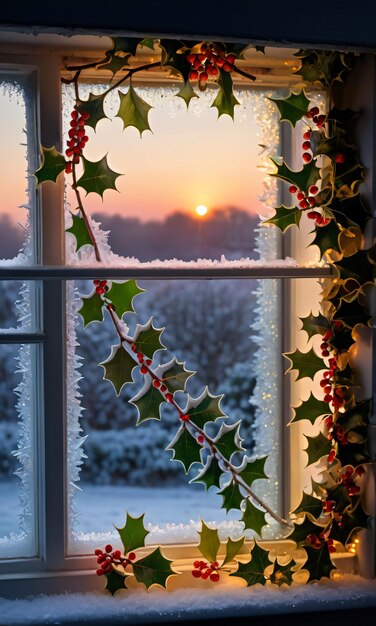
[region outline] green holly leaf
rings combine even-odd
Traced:
[[[339,109],[334,106],[330,111],[327,116],[328,120],[334,121],[337,126],[345,126],[345,127],[353,121],[359,116],[359,112],[353,111],[350,109]]]
[[[234,453],[245,450],[242,446],[242,440],[239,431],[241,423],[241,419],[233,425],[222,424],[217,435],[213,440],[213,442],[220,453],[229,461]]]
[[[125,525],[121,528],[115,527],[119,534],[124,548],[124,555],[134,550],[145,546],[145,539],[150,532],[145,529],[144,522],[144,514],[138,517],[132,517],[127,511]]]
[[[301,404],[297,407],[292,407],[294,411],[294,416],[290,423],[297,422],[302,420],[306,420],[314,424],[316,419],[324,415],[328,415],[330,412],[328,408],[328,404],[322,401],[316,399],[314,395],[311,393],[308,399]]]
[[[357,403],[352,407],[348,409],[343,413],[338,416],[339,422],[344,429],[345,433],[351,442],[351,433],[355,433],[361,437],[362,441],[365,441],[369,424],[369,419],[371,415],[372,407],[372,399],[366,399]]]
[[[317,356],[312,347],[308,352],[302,352],[298,349],[292,353],[285,353],[284,356],[291,362],[291,366],[286,371],[286,373],[295,370],[299,371],[296,381],[307,377],[308,378],[313,379],[316,373],[322,370],[326,367],[322,359]]]
[[[164,402],[164,399],[159,390],[153,387],[151,377],[149,376],[145,378],[144,386],[129,402],[133,404],[137,409],[138,415],[136,426],[140,425],[143,422],[150,419],[154,419],[161,420],[161,406]]]
[[[316,183],[319,178],[320,171],[317,167],[314,160],[303,166],[303,169],[297,172],[292,170],[282,161],[282,165],[276,160],[272,158],[272,162],[277,168],[277,173],[271,175],[298,187],[301,191],[306,192],[310,186]]]
[[[342,466],[349,465],[356,467],[357,465],[370,462],[370,458],[366,442],[360,444],[354,443],[349,444],[351,445],[339,445],[336,457],[340,460]]]
[[[304,492],[303,493],[302,500],[296,509],[292,513],[296,515],[307,513],[311,514],[314,518],[318,518],[322,512],[322,500],[315,497]]]
[[[333,511],[343,513],[347,508],[351,506],[351,500],[345,487],[342,483],[339,483],[330,488],[327,487],[326,489],[328,500],[333,500],[335,503],[335,507]]]
[[[207,422],[212,422],[221,417],[227,417],[221,410],[220,405],[223,395],[215,396],[211,395],[207,388],[205,388],[201,395],[196,398],[188,397],[188,401],[183,413],[185,414],[189,414],[190,420],[202,429]]]
[[[133,302],[135,297],[145,291],[144,289],[140,288],[135,280],[129,280],[120,283],[112,281],[111,288],[106,294],[106,298],[114,305],[114,309],[118,317],[121,319],[126,312],[134,312]]]
[[[275,207],[276,214],[273,217],[263,221],[262,224],[273,224],[279,228],[281,232],[285,232],[289,227],[294,225],[298,226],[301,220],[302,212],[299,208],[295,207],[287,207],[283,206]]]
[[[304,436],[307,440],[308,446],[304,449],[308,456],[308,461],[307,466],[317,462],[324,456],[328,455],[331,450],[331,443],[321,432],[317,435],[313,437]]]
[[[84,327],[91,323],[95,321],[102,322],[104,318],[103,313],[103,307],[104,303],[100,295],[94,290],[89,296],[82,296],[82,305],[78,312],[82,316],[84,323]]]
[[[245,529],[250,529],[256,532],[260,537],[262,530],[263,526],[267,525],[265,518],[265,513],[254,505],[248,498],[246,501],[246,507],[244,512],[242,518],[241,518],[245,525]]]
[[[334,215],[336,220],[344,229],[356,224],[363,232],[368,221],[372,216],[363,203],[362,198],[359,193],[357,193],[351,196],[342,198],[334,196],[330,204],[330,212]],[[344,261],[348,261],[347,257]]]
[[[220,479],[223,472],[219,466],[217,459],[213,456],[209,456],[204,467],[189,483],[200,482],[204,484],[207,491],[214,486],[220,489]]]
[[[185,102],[188,110],[190,102],[193,98],[197,98],[198,96],[195,92],[190,82],[188,81],[184,83],[183,84],[179,91],[176,95],[176,96],[182,98]]]
[[[318,334],[323,334],[330,328],[330,324],[328,320],[324,316],[320,314],[316,316],[311,313],[307,317],[299,318],[302,322],[302,329],[308,334],[309,339]]]
[[[145,40],[141,38],[119,37],[110,37],[113,43],[113,47],[108,51],[109,54],[120,55],[130,55],[135,56],[138,44]]]
[[[341,321],[347,328],[352,329],[359,324],[366,326],[370,325],[372,318],[371,314],[363,304],[356,300],[348,302],[341,297],[340,303],[333,317],[333,321]]]
[[[220,76],[218,80],[219,91],[211,107],[217,108],[218,112],[218,118],[222,115],[227,114],[234,120],[234,110],[235,106],[240,104],[236,98],[233,92],[233,82],[230,73],[226,72],[221,69],[220,72]]]
[[[95,130],[98,123],[101,119],[105,119],[107,117],[103,109],[105,94],[99,95],[95,95],[90,92],[88,100],[79,100],[76,109],[81,113],[85,112],[89,114],[89,118],[85,121],[85,125],[90,126]]]
[[[320,260],[324,254],[330,250],[334,250],[341,253],[339,242],[339,236],[341,231],[335,220],[331,219],[329,223],[325,226],[318,226],[315,230],[310,232],[315,232],[315,236],[313,240],[310,245],[317,245],[320,250]]]
[[[133,382],[131,373],[135,365],[135,363],[131,355],[121,346],[112,346],[111,354],[107,360],[99,364],[105,371],[103,378],[111,382],[118,396],[119,396],[122,389],[125,384]]]
[[[268,457],[269,456],[265,456],[252,460],[245,456],[241,465],[237,469],[240,476],[247,485],[251,486],[254,480],[261,479],[267,479],[268,477],[264,471],[265,463]]]
[[[273,570],[270,576],[270,580],[273,584],[277,584],[279,587],[283,584],[291,585],[293,581],[292,577],[295,572],[291,569],[297,564],[293,559],[285,565],[280,565],[275,559]]]
[[[87,228],[85,220],[83,218],[71,213],[72,218],[73,222],[71,227],[65,230],[74,236],[76,240],[76,252],[85,245],[93,245],[89,232]]]
[[[82,188],[86,191],[86,195],[92,192],[98,194],[103,198],[104,191],[108,189],[113,189],[117,191],[115,183],[116,179],[121,175],[110,169],[107,162],[107,156],[105,156],[101,159],[94,162],[88,160],[84,157],[82,157],[84,172],[77,182],[77,186]]]
[[[324,577],[330,577],[330,572],[336,568],[331,560],[329,551],[326,542],[319,550],[309,546],[304,548],[307,554],[307,559],[302,566],[302,569],[308,570],[309,574],[308,582],[319,580]]]
[[[146,38],[142,40],[139,45],[146,47],[152,50],[154,50],[154,39],[152,38]]]
[[[226,553],[225,558],[221,566],[222,568],[226,564],[234,560],[235,556],[239,554],[244,545],[245,539],[246,538],[242,537],[237,540],[233,540],[229,538],[226,544]]]
[[[354,371],[348,363],[345,368],[341,370],[337,369],[334,374],[333,378],[335,385],[340,386],[353,386],[355,383],[354,375]]]
[[[368,528],[368,521],[370,518],[364,510],[360,502],[359,502],[353,511],[346,511],[341,519],[340,525],[335,519],[333,519],[330,536],[334,540],[338,541],[345,546],[349,542],[355,531],[360,530],[364,528]]]
[[[160,547],[159,547],[148,555],[133,564],[133,572],[137,581],[144,584],[148,590],[152,585],[156,584],[166,588],[167,581],[170,576],[175,574],[171,567],[172,560],[167,559],[162,553]]]
[[[121,118],[123,122],[123,129],[130,126],[135,127],[139,132],[141,137],[144,130],[151,130],[148,120],[148,113],[152,107],[139,96],[131,85],[130,86],[126,94],[118,91],[120,99],[120,104],[118,112],[116,116]]]
[[[188,379],[196,372],[187,370],[184,362],[180,362],[174,357],[172,360],[165,364],[159,365],[155,370],[156,376],[167,386],[170,393],[174,393],[178,391],[185,391]]]
[[[290,122],[291,125],[295,127],[296,123],[304,116],[307,114],[310,102],[303,90],[297,94],[292,93],[288,98],[280,99],[268,98],[277,105],[280,113],[280,121],[284,120]]]
[[[219,492],[223,499],[222,508],[224,508],[227,513],[232,509],[240,510],[240,506],[244,498],[239,489],[238,483],[232,480]]]
[[[153,324],[153,318],[150,318],[148,322],[144,325],[137,324],[135,334],[132,340],[137,347],[139,351],[147,357],[153,359],[155,353],[159,350],[166,350],[165,346],[161,343],[161,336],[165,328],[156,328]]]
[[[36,170],[35,175],[37,179],[37,185],[41,184],[46,181],[56,182],[58,175],[65,170],[67,161],[63,155],[57,151],[55,147],[47,148],[41,145],[42,153],[42,164],[38,170]]]
[[[305,515],[302,523],[298,524],[294,522],[294,528],[292,532],[288,535],[287,539],[294,541],[298,544],[306,543],[307,536],[313,534],[318,536],[323,530],[323,526],[318,525],[311,521],[307,515]]]
[[[375,265],[371,256],[371,249],[360,250],[355,254],[349,257],[345,257],[338,261],[334,265],[338,272],[341,280],[352,279],[356,280],[361,285],[369,282],[373,282],[375,278]]]
[[[184,83],[187,83],[189,79],[190,65],[186,58],[186,54],[184,51],[184,44],[180,41],[168,39],[161,39],[159,43],[162,50],[161,63],[161,67],[170,67],[173,73],[178,75],[183,79]]]
[[[125,56],[118,56],[112,55],[110,59],[106,62],[102,64],[98,65],[96,69],[101,70],[107,70],[111,72],[113,76],[118,72],[122,70],[124,67],[129,66],[128,60],[131,55],[129,54]]]
[[[184,424],[183,424],[177,432],[172,442],[168,446],[165,450],[173,450],[173,455],[172,460],[179,461],[183,464],[186,475],[191,467],[194,463],[202,463],[201,458],[201,447],[195,438],[190,433]]]
[[[125,584],[124,586],[126,576],[121,574],[116,570],[112,569],[110,573],[105,575],[107,580],[105,589],[114,595],[117,590],[125,589]]]
[[[269,552],[261,548],[255,540],[255,544],[251,552],[251,559],[247,564],[239,563],[237,571],[230,574],[230,576],[234,576],[243,578],[247,582],[247,586],[251,586],[257,584],[265,585],[267,579],[264,573],[265,569],[272,563],[269,558]]]
[[[210,563],[217,561],[217,556],[220,546],[220,542],[217,529],[210,529],[201,518],[202,527],[199,533],[200,537],[200,542],[198,548],[203,557]]]

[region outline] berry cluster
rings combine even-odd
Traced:
[[[347,467],[341,475],[341,479],[342,483],[346,489],[349,496],[356,496],[360,494],[360,487],[355,481],[365,473],[364,467],[360,465],[355,469],[351,466]]]
[[[319,108],[315,106],[308,110],[307,115],[308,118],[312,119],[312,122],[316,125],[318,129],[321,129],[326,120],[326,116],[322,114],[320,116],[319,113],[320,113]]]
[[[70,123],[71,128],[68,133],[69,139],[67,142],[68,147],[65,153],[68,158],[72,158],[72,161],[68,161],[65,170],[66,173],[72,173],[72,163],[77,164],[80,162],[80,157],[82,156],[82,152],[89,138],[86,134],[84,129],[85,123],[89,118],[89,114],[86,112],[79,113],[75,108],[71,113],[72,119]]]
[[[140,351],[134,342],[131,347],[132,352],[134,352],[140,365],[140,370],[141,374],[145,375],[151,373],[149,368],[152,364],[152,360],[144,357],[146,356]],[[169,392],[167,386],[159,379],[153,374],[153,379],[152,383],[153,387],[158,389],[164,397],[165,401],[169,403],[173,402],[173,394]]]
[[[291,194],[295,194],[298,202],[298,206],[304,211],[309,209],[313,209],[317,203],[317,201],[315,197],[319,191],[317,185],[310,185],[307,195],[302,191],[294,185],[289,186],[289,191]],[[307,214],[307,218],[314,220],[318,226],[326,226],[330,222],[330,218],[326,218],[319,213],[320,212],[314,210],[310,210]]]
[[[310,546],[316,549],[321,549],[324,544],[327,544],[329,552],[332,553],[336,552],[336,549],[333,544],[334,543],[333,539],[328,539],[328,535],[324,531],[317,534],[311,534],[307,536],[306,541]]]
[[[97,557],[97,563],[101,566],[96,570],[96,574],[99,576],[110,573],[112,569],[112,564],[125,566],[129,563],[135,560],[136,556],[134,552],[129,553],[127,558],[122,556],[120,550],[113,550],[112,545],[108,543],[105,547],[104,552],[99,548],[95,550],[95,554]]]
[[[200,48],[200,53],[188,53],[186,57],[191,67],[189,78],[192,82],[198,80],[200,89],[205,89],[209,78],[217,79],[219,75],[219,70],[230,72],[234,69],[234,63],[236,58],[236,54],[225,54],[214,44],[203,43]]]
[[[98,295],[104,295],[109,289],[108,285],[106,280],[102,280],[96,279],[93,281],[94,287],[95,285],[95,290]]]
[[[196,578],[201,578],[205,580],[209,578],[213,582],[219,582],[220,576],[217,570],[219,569],[219,563],[216,561],[210,564],[210,566],[208,562],[196,560],[193,564],[194,569],[192,571],[192,576]]]

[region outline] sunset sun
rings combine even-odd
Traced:
[[[208,208],[204,205],[198,205],[197,207],[196,205],[195,211],[198,216],[205,216],[208,212]]]

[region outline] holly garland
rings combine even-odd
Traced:
[[[137,426],[151,419],[161,420],[166,403],[174,407],[179,427],[168,448],[187,474],[193,464],[199,470],[191,482],[202,482],[207,490],[214,487],[221,494],[225,511],[240,510],[245,529],[250,529],[260,536],[268,514],[283,526],[291,528],[290,538],[305,549],[307,555],[303,568],[309,571],[309,582],[328,576],[334,567],[329,554],[335,550],[334,540],[346,544],[356,529],[367,527],[367,517],[361,502],[362,477],[368,457],[365,444],[370,401],[356,402],[354,395],[355,373],[349,363],[349,350],[356,339],[357,325],[369,323],[370,317],[364,306],[365,289],[374,282],[374,253],[363,248],[363,232],[369,215],[362,202],[358,189],[364,170],[348,137],[348,128],[356,114],[331,106],[328,115],[311,106],[304,91],[274,101],[283,120],[295,125],[302,120],[306,125],[302,140],[302,170],[294,171],[282,160],[273,159],[276,170],[272,175],[288,183],[295,201],[292,207],[276,207],[274,217],[268,220],[283,231],[305,219],[313,221],[315,236],[313,243],[336,272],[336,280],[328,279],[323,284],[322,314],[301,320],[309,339],[317,334],[322,335],[321,356],[311,349],[304,353],[299,351],[286,355],[299,378],[313,378],[317,371],[322,371],[323,398],[319,400],[312,395],[296,409],[292,423],[306,419],[313,424],[320,420],[321,432],[317,437],[307,437],[308,465],[327,460],[320,484],[313,484],[313,494],[303,494],[301,503],[293,513],[293,523],[282,518],[257,496],[252,487],[254,481],[267,478],[264,469],[266,458],[250,459],[242,446],[240,423],[230,424],[221,409],[221,396],[213,396],[207,388],[196,399],[185,392],[187,380],[196,374],[175,358],[157,365],[155,355],[166,348],[162,341],[163,329],[156,327],[152,318],[144,325],[138,324],[132,337],[123,319],[125,313],[134,312],[133,301],[142,291],[134,280],[121,281],[94,280],[92,293],[82,297],[81,315],[85,325],[103,322],[105,315],[111,318],[118,340],[103,363],[104,377],[119,395],[126,384],[134,384],[133,373],[136,367],[143,376],[143,383],[131,400],[138,412]],[[237,101],[233,93],[232,73],[237,73],[254,80],[235,63],[243,54],[243,46],[213,42],[188,43],[183,41],[159,40],[161,60],[138,67],[128,66],[139,45],[154,49],[158,42],[150,39],[114,38],[112,47],[100,61],[69,68],[73,77],[63,81],[74,85],[76,103],[72,112],[65,156],[53,148],[42,147],[42,163],[36,174],[38,184],[56,180],[63,172],[69,177],[78,203],[68,231],[76,240],[76,251],[92,245],[97,262],[102,262],[102,256],[85,209],[81,190],[102,196],[107,189],[115,189],[119,174],[111,169],[106,156],[93,163],[83,155],[88,139],[84,126],[95,127],[106,116],[103,105],[106,95],[132,78],[135,73],[157,67],[177,75],[182,82],[178,95],[188,105],[196,95],[193,85],[204,91],[209,81],[216,82],[218,90],[212,105],[219,113],[233,116]],[[118,529],[123,545],[123,553],[108,546],[96,552],[99,568],[96,573],[107,577],[107,588],[111,593],[126,587],[126,579],[131,573],[148,588],[153,584],[165,585],[173,571],[159,548],[137,561],[133,549],[144,548],[145,534],[142,519],[128,516],[125,528]],[[255,542],[248,563],[240,562],[234,575],[243,578],[249,584],[270,582],[291,584],[296,562],[281,565]],[[217,557],[220,544],[217,531],[209,528],[202,522],[200,551],[205,560],[194,562],[192,576],[218,582],[221,570],[244,548],[244,539],[227,541],[225,557],[220,566]],[[348,70],[353,55],[299,50],[300,72],[304,80],[320,80],[331,91],[332,82]],[[141,133],[150,128],[148,117],[151,106],[141,98],[131,81],[126,95],[119,90],[119,116],[124,127],[133,126]],[[122,73],[101,95],[90,94],[87,100],[80,99],[79,81],[82,70],[94,68],[111,72],[112,78]],[[220,423],[214,436],[207,431],[218,419]],[[174,395],[184,391],[186,400],[178,403]]]

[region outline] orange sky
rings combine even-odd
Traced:
[[[176,209],[192,212],[197,204],[206,204],[210,208],[234,206],[254,212],[261,208],[256,198],[262,192],[262,175],[257,169],[259,147],[251,112],[246,112],[246,119],[241,119],[245,111],[236,111],[235,124],[228,115],[217,119],[217,110],[201,105],[199,115],[182,107],[171,114],[171,99],[165,99],[169,100],[164,108],[152,108],[149,119],[153,132],[145,131],[141,139],[137,130],[131,127],[122,132],[122,121],[118,118],[100,121],[95,133],[88,127],[89,140],[85,154],[91,160],[97,160],[109,151],[108,161],[112,169],[125,174],[116,181],[120,193],[105,191],[104,202],[94,194],[89,195],[86,202],[89,212],[101,211],[135,217],[145,220],[153,219],[160,220]],[[24,147],[20,145],[24,140],[22,129],[24,125],[22,108],[2,95],[0,99],[2,114],[0,118],[0,131],[2,136],[0,182],[3,192],[0,213],[6,212],[16,221],[25,222],[26,211],[16,207],[26,201],[25,188]]]

